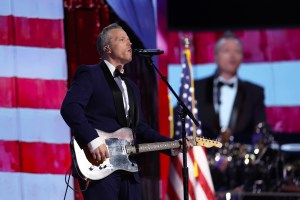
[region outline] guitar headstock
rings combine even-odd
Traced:
[[[206,138],[196,137],[195,140],[196,146],[202,146],[208,148],[215,147],[220,148],[222,147],[222,143],[219,142],[219,141],[207,139]]]

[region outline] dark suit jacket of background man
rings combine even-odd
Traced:
[[[252,143],[252,135],[255,131],[255,127],[258,123],[266,121],[266,117],[264,99],[264,92],[263,88],[259,86],[249,82],[238,79],[238,85],[237,94],[234,103],[231,115],[229,122],[229,127],[231,130],[234,137],[235,142],[245,143],[249,144]],[[201,121],[203,134],[204,136],[209,138],[214,139],[218,137],[220,132],[220,128],[218,115],[214,109],[213,96],[213,84],[215,76],[211,76],[203,79],[196,80],[194,84],[195,88],[195,99],[197,100],[197,104],[199,119]]]
[[[74,134],[78,143],[81,148],[85,147],[89,142],[99,136],[95,130],[98,129],[108,133],[111,133],[123,127],[118,121],[116,109],[114,102],[114,98],[113,93],[104,75],[103,69],[109,70],[105,63],[101,62],[100,64],[94,65],[86,65],[80,66],[76,72],[75,76],[70,88],[67,93],[61,108],[61,114],[68,125],[74,130]],[[134,118],[133,120],[136,125],[133,129],[136,134],[137,143],[141,143],[144,141],[150,142],[163,141],[170,141],[171,139],[163,136],[148,126],[143,120],[143,115],[141,107],[141,99],[139,90],[136,84],[127,78],[126,77],[128,90],[132,89],[133,95],[128,94],[130,107],[129,114],[134,107]],[[81,92],[73,92],[73,87]],[[170,151],[164,151],[164,153],[170,154]],[[112,74],[110,78],[114,81]],[[137,178],[136,173],[134,178]]]

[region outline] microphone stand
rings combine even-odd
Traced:
[[[176,98],[182,109],[179,113],[182,125],[182,133],[183,153],[183,165],[182,172],[183,178],[184,200],[188,200],[188,176],[187,157],[186,138],[186,133],[185,126],[186,116],[189,116],[193,121],[196,126],[200,125],[198,121],[196,120],[194,116],[190,111],[171,86],[168,82],[166,77],[161,74],[161,73],[155,65],[152,60],[152,55],[145,55],[146,60],[149,65],[152,66],[159,75],[163,81],[165,83]]]

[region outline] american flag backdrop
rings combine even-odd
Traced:
[[[63,199],[66,186],[64,178],[71,161],[69,148],[70,132],[61,117],[59,111],[61,104],[67,89],[67,69],[64,39],[63,10],[63,0],[0,0],[0,7],[0,154],[1,158],[0,165],[0,199],[7,200],[44,200]],[[66,199],[74,199],[74,193],[69,190]]]
[[[188,188],[189,199],[194,200],[207,200],[205,199],[214,200],[214,189],[209,168],[205,151],[202,147],[197,146],[187,153],[187,166],[189,171],[188,176],[189,177],[188,182],[189,187]],[[189,49],[185,49],[183,55],[184,55],[183,60],[182,68],[180,89],[179,96],[187,107],[194,115],[197,120],[197,111],[194,96],[194,89],[192,69],[191,60],[191,53]],[[183,158],[181,153],[178,156],[171,158],[167,196],[167,199],[174,200],[184,199],[183,182],[182,172],[183,162]],[[201,136],[201,127],[196,127],[192,120],[187,116],[186,121],[185,128],[187,136]],[[176,114],[174,110],[174,125],[170,125],[174,127],[174,139],[181,139],[182,127],[181,120],[177,113]]]

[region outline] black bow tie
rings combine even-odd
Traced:
[[[234,87],[234,83],[227,83],[222,81],[218,81],[218,85],[216,85],[220,88],[223,86],[228,86],[232,88]]]
[[[117,68],[114,72],[114,78],[119,77],[122,79],[123,79],[127,76],[126,75],[125,73],[121,73]]]

